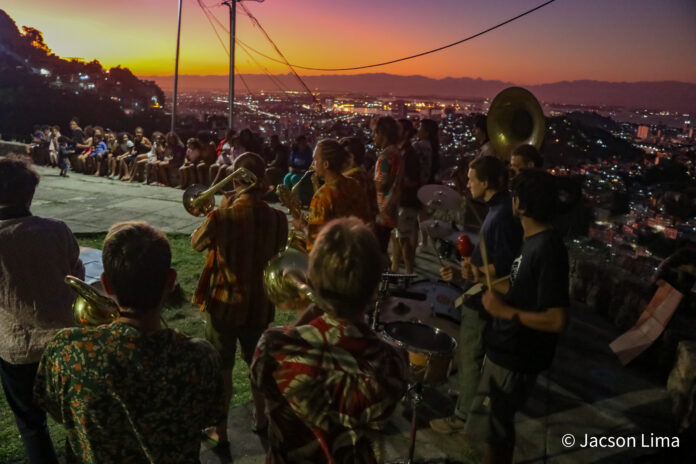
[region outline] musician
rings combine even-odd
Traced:
[[[470,411],[466,432],[473,440],[485,442],[485,461],[490,462],[512,462],[515,439],[514,416],[525,404],[535,383],[537,375],[551,366],[559,334],[567,325],[569,298],[569,268],[567,251],[560,235],[550,224],[557,206],[558,194],[553,176],[539,169],[528,169],[519,174],[514,180],[512,189],[514,214],[520,218],[524,232],[524,242],[521,252],[512,265],[509,287],[504,296],[490,290],[483,295],[483,306],[493,318],[485,337],[486,357],[478,390]]]
[[[371,219],[370,224],[374,224],[377,213],[376,194],[374,181],[365,168],[365,147],[358,137],[343,137],[339,142],[348,154],[348,159],[346,168],[343,173],[344,176],[356,180],[360,185],[367,197],[368,214]]]
[[[232,372],[234,367],[237,344],[239,340],[244,361],[249,364],[260,336],[274,318],[274,306],[269,302],[263,287],[263,272],[269,260],[286,246],[288,234],[288,225],[286,215],[270,206],[261,199],[266,192],[264,180],[265,163],[259,155],[245,152],[234,161],[234,170],[244,167],[256,175],[259,183],[239,196],[231,205],[210,212],[205,221],[192,235],[191,244],[196,251],[208,251],[206,263],[194,295],[194,300],[206,314],[206,337],[221,354],[227,406],[232,394]],[[253,398],[255,407],[255,421],[254,430],[260,431],[265,428],[264,404],[262,395],[255,394]],[[206,431],[210,438],[221,443],[228,442],[225,417],[212,429]],[[239,193],[250,186],[234,181],[235,192]]]
[[[63,280],[66,274],[72,274],[80,278],[84,278],[84,268],[79,256],[79,246],[70,229],[61,221],[33,216],[29,210],[40,176],[22,159],[10,157],[0,159],[0,378],[6,399],[13,414],[30,464],[56,463],[57,459],[46,424],[46,413],[32,400],[32,390],[39,360],[45,347],[60,329],[74,325],[71,307],[75,296]]]
[[[522,230],[518,220],[513,216],[511,200],[507,190],[507,173],[505,165],[497,157],[483,155],[470,163],[468,187],[473,198],[484,201],[488,207],[488,211],[482,224],[479,235],[485,244],[488,260],[488,271],[492,280],[506,275],[522,244]],[[441,433],[449,433],[464,430],[470,407],[478,387],[482,362],[484,357],[483,335],[486,325],[486,317],[478,304],[470,303],[463,306],[458,349],[458,401],[453,416],[442,419],[434,419],[430,423],[432,429]],[[462,259],[460,271],[448,267],[440,269],[442,279],[449,281],[454,279],[455,272],[459,271],[462,278],[474,282],[486,282],[480,242],[475,248],[470,259]]]
[[[372,137],[375,145],[380,151],[375,166],[374,178],[377,195],[378,212],[375,230],[382,252],[386,254],[391,236],[391,231],[397,225],[398,217],[398,211],[403,173],[403,165],[398,147],[399,139],[399,128],[396,121],[391,116],[382,116],[374,120]]]
[[[406,389],[406,360],[396,349],[379,338],[364,321],[364,315],[379,283],[381,270],[379,246],[372,232],[356,218],[343,218],[329,222],[319,235],[310,255],[308,274],[312,287],[324,301],[322,314],[304,325],[293,327],[274,327],[267,330],[258,344],[251,368],[252,385],[266,395],[270,424],[267,462],[298,462],[351,464],[383,462],[382,430]]]
[[[319,232],[330,220],[342,217],[354,216],[368,223],[372,221],[368,209],[368,203],[366,195],[357,181],[346,177],[342,174],[348,160],[348,154],[338,141],[331,139],[323,139],[317,143],[314,153],[314,166],[316,175],[325,182],[312,196],[307,222],[302,217],[293,221],[294,226],[299,229],[306,229],[307,245],[311,247]]]
[[[176,271],[171,268],[171,251],[166,236],[146,223],[133,221],[113,224],[104,241],[102,255],[104,270],[101,279],[104,290],[117,300],[120,316],[114,322],[93,328],[63,329],[47,346],[38,369],[34,390],[36,401],[58,422],[63,423],[67,433],[66,461],[86,463],[133,462],[198,462],[201,438],[200,429],[222,418],[225,411],[219,355],[208,342],[187,337],[176,330],[161,328],[161,312],[164,302],[176,283]]]
[[[480,143],[480,147],[477,151],[477,156],[498,156],[490,142],[487,126],[487,116],[479,113],[474,120],[473,135]]]
[[[540,168],[542,165],[542,159],[537,149],[533,145],[523,144],[514,149],[511,154],[510,163],[510,169],[514,177],[518,175],[522,170],[532,168]]]

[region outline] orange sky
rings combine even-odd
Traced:
[[[446,51],[406,62],[359,72],[385,72],[397,74],[419,74],[431,77],[476,77],[531,84],[581,79],[619,81],[678,80],[696,83],[696,2],[689,0],[558,0],[542,10],[480,38]],[[397,0],[267,0],[263,3],[245,2],[291,62],[318,67],[338,67],[362,65],[412,54],[463,38],[540,4],[544,0]],[[99,59],[105,67],[119,65],[128,66],[136,75],[169,75],[173,73],[176,30],[177,0],[98,0],[87,2],[80,0],[3,0],[1,7],[21,26],[30,25],[42,31],[49,46],[60,56]],[[180,73],[185,74],[227,74],[228,58],[195,0],[184,0]],[[238,37],[267,54],[276,55],[261,34],[240,11],[237,20]],[[257,73],[262,71],[238,46],[237,65],[241,72]],[[228,9],[212,0],[203,0],[223,23],[228,24]],[[287,67],[255,57],[273,73],[287,73]],[[301,70],[300,74],[326,74]]]

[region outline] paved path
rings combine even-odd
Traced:
[[[641,433],[671,436],[670,400],[664,387],[633,368],[622,368],[608,347],[608,343],[618,335],[605,319],[575,306],[569,329],[562,335],[553,368],[539,378],[531,399],[517,419],[517,446],[515,456],[516,462],[535,463],[631,462],[636,456],[655,454],[656,450],[640,448],[580,448],[585,435],[616,435],[640,437]],[[190,233],[201,220],[188,215],[181,204],[182,191],[169,188],[146,186],[75,174],[66,179],[58,177],[56,169],[38,168],[42,175],[32,210],[34,214],[62,219],[76,232],[106,231],[116,220],[143,219],[164,231]],[[472,462],[471,449],[462,435],[440,436],[427,429],[427,419],[447,415],[454,405],[441,389],[426,391],[419,424],[417,455],[423,459],[456,462]],[[249,404],[234,408],[230,417],[231,452],[235,463],[262,463],[264,453],[261,440],[248,429],[252,421]],[[401,406],[389,426],[386,451],[389,459],[404,457],[408,449],[408,410]],[[431,253],[418,253],[417,272],[424,276],[434,277],[438,265],[437,260]],[[201,455],[202,463],[218,463],[221,459],[204,444]],[[561,436],[572,433],[578,443],[568,449],[561,444]],[[649,462],[665,462],[662,458],[648,457]],[[693,447],[692,443],[682,443],[682,447]]]
[[[99,177],[70,173],[68,178],[59,177],[56,169],[37,167],[42,177],[31,208],[34,214],[64,220],[74,233],[105,232],[115,222],[127,220],[146,220],[155,227],[167,232],[190,233],[201,223],[201,219],[189,215],[185,210],[181,201],[183,192],[177,189],[130,183]]]

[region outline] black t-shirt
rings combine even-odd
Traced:
[[[521,254],[512,264],[510,289],[504,298],[508,304],[523,311],[541,312],[553,307],[569,307],[569,270],[567,250],[558,232],[554,229],[548,229],[525,239]],[[493,318],[487,329],[485,341],[487,354],[494,363],[511,370],[529,373],[537,373],[551,366],[559,334],[540,331],[524,326],[516,320],[506,320]]]
[[[507,274],[515,258],[519,254],[522,243],[523,231],[518,218],[514,216],[512,209],[512,203],[509,193],[500,192],[493,195],[486,204],[488,209],[480,230],[480,236],[484,238],[489,263],[494,265],[497,277],[501,277]],[[480,247],[478,244],[471,255],[471,262],[480,268],[483,264]]]

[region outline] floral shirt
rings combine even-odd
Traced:
[[[396,226],[398,214],[399,199],[403,169],[401,157],[398,149],[394,144],[387,147],[380,153],[376,162],[375,169],[374,180],[376,184],[376,189],[378,213],[376,223],[384,227],[392,228]]]
[[[66,427],[68,444],[67,462],[98,463],[179,463],[198,462],[200,450],[200,430],[221,421],[226,412],[219,355],[208,342],[190,338],[173,329],[163,329],[147,335],[127,324],[115,322],[94,328],[63,329],[46,348],[36,376],[34,392],[36,402]]]
[[[382,340],[364,323],[350,323],[325,314],[306,325],[295,327],[275,327],[266,331],[259,342],[251,368],[252,385],[266,395],[270,421],[267,463],[382,463],[382,430],[406,389],[406,360],[402,353]]]
[[[355,216],[367,223],[371,222],[366,195],[364,191],[356,180],[341,175],[333,182],[324,184],[315,192],[310,204],[308,216],[309,231],[308,248],[313,244],[322,227],[331,220],[343,217]]]

